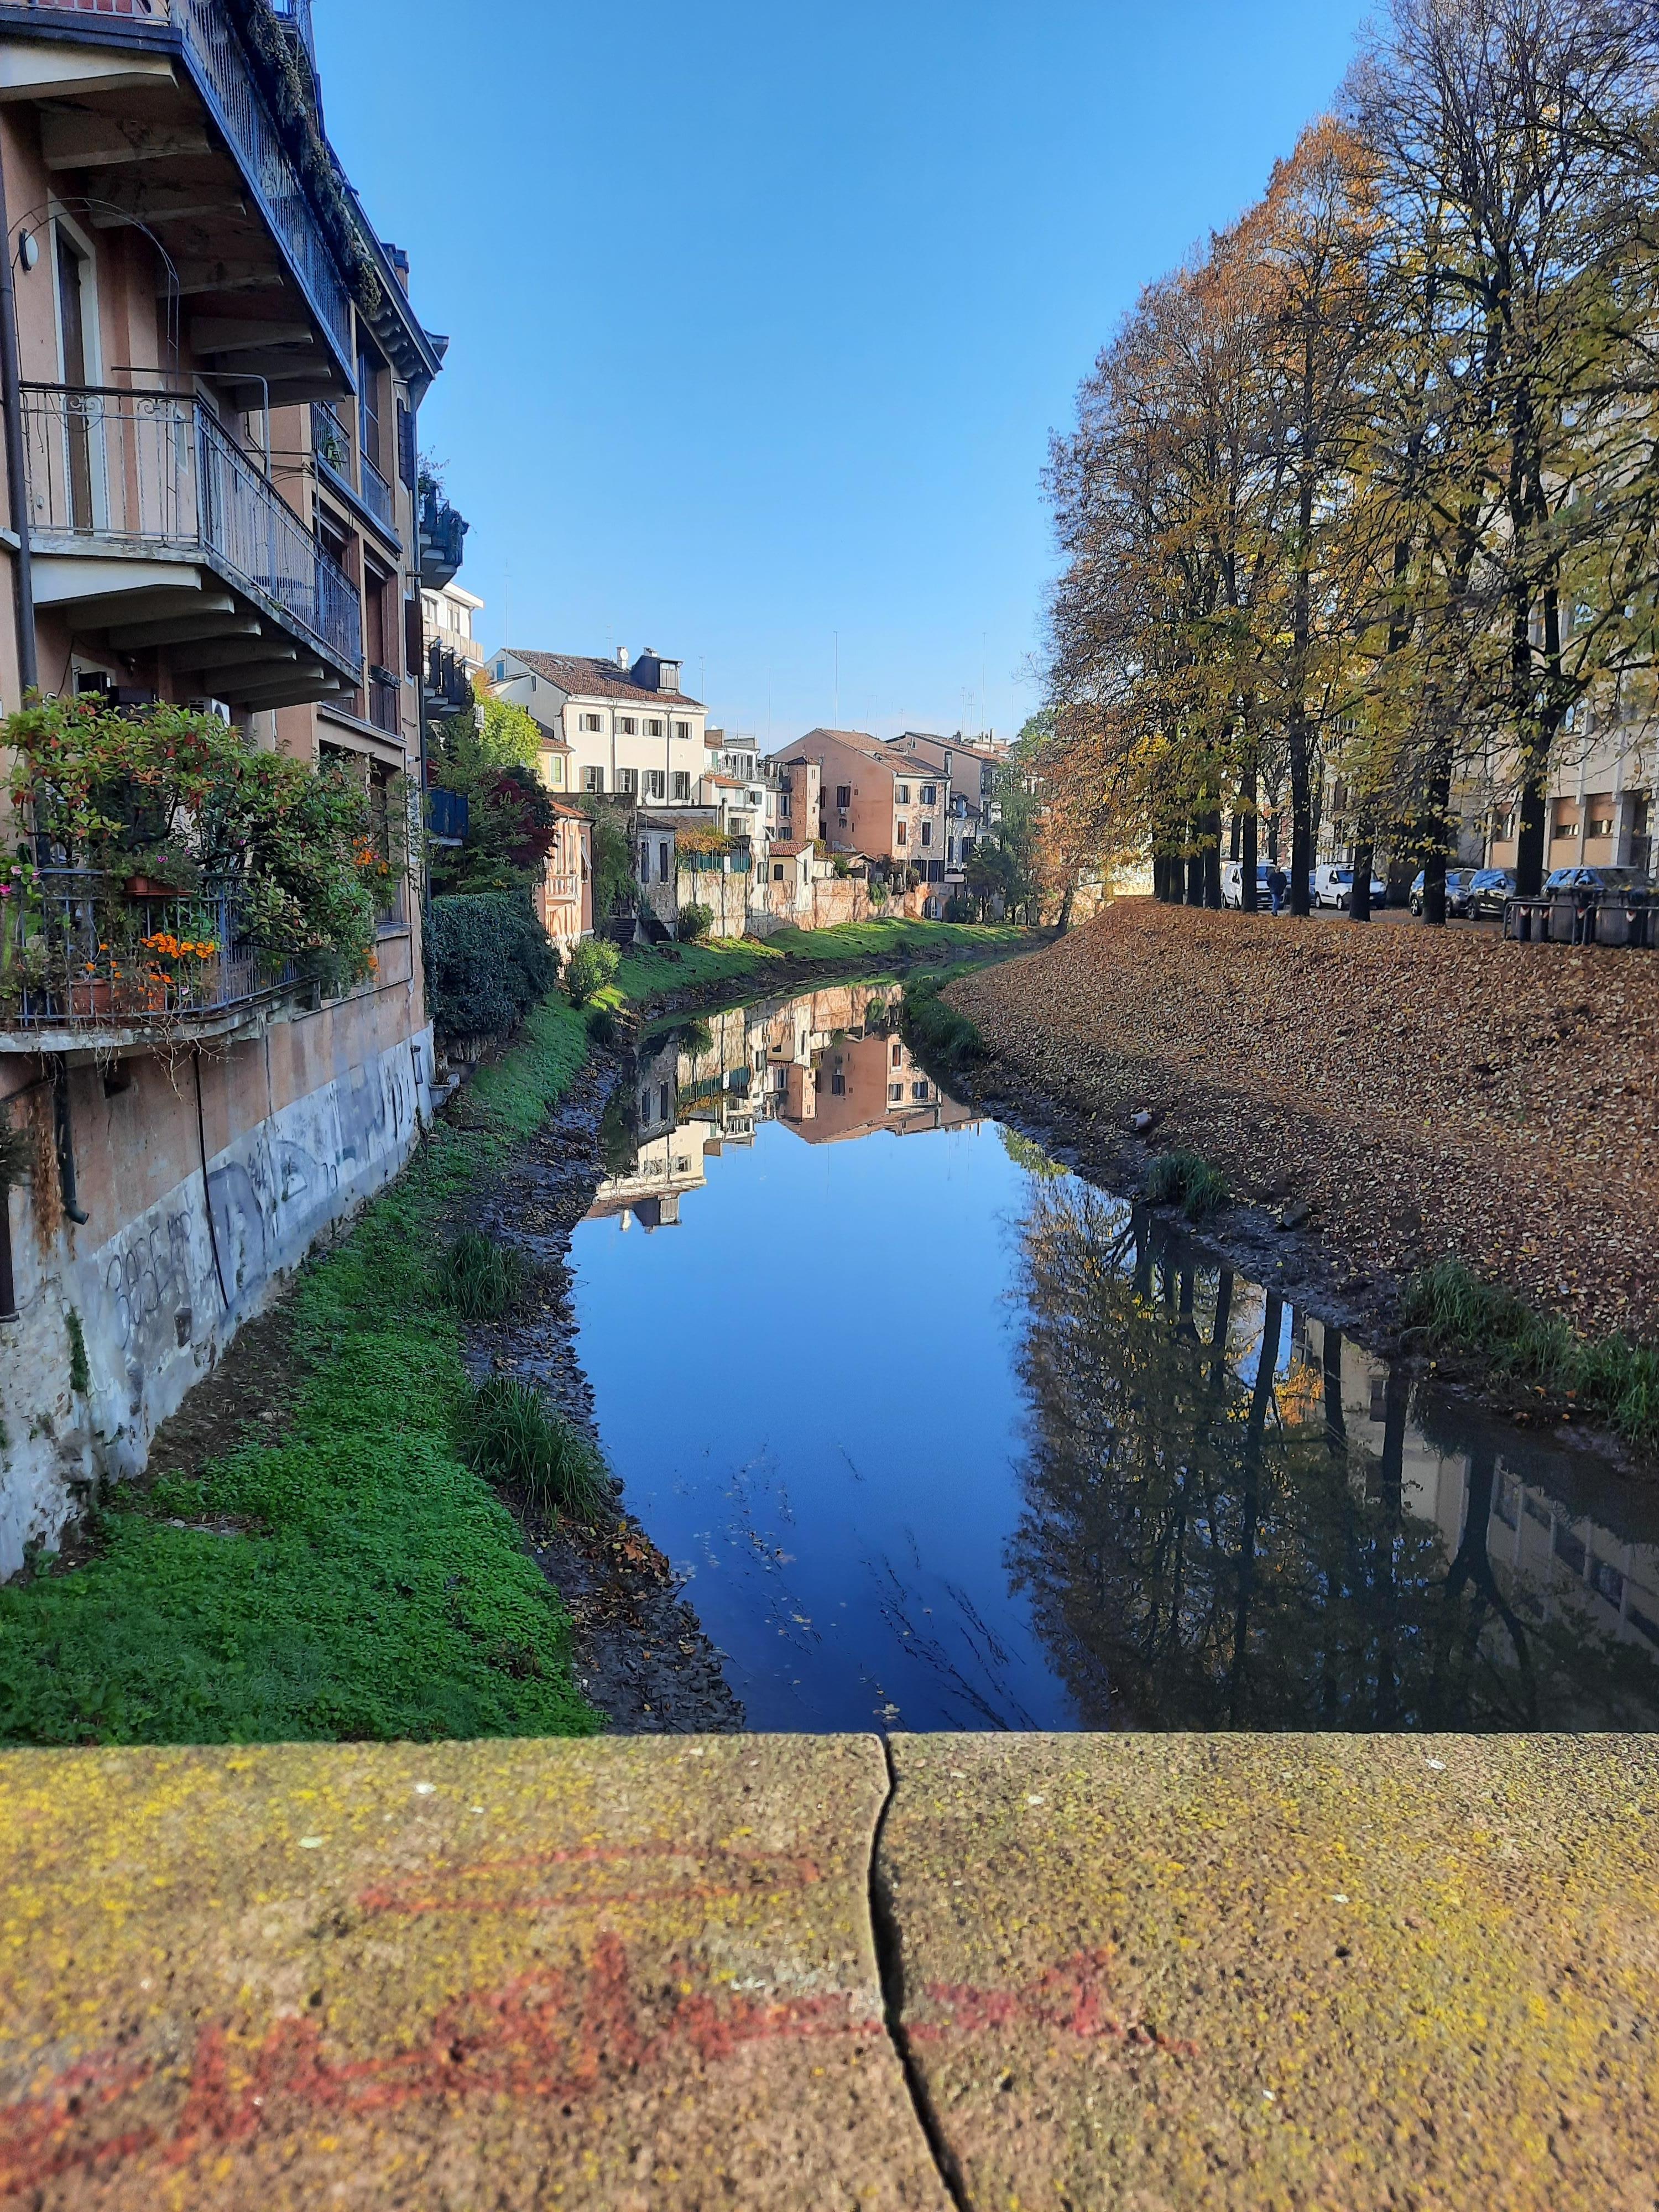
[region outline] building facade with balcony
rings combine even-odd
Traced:
[[[174,702],[218,714],[262,747],[313,763],[331,756],[364,786],[389,870],[372,981],[332,1000],[239,951],[234,896],[225,893],[212,974],[188,1005],[118,1003],[95,986],[0,1000],[0,1119],[33,1147],[32,1167],[0,1191],[0,1419],[10,1443],[0,1463],[0,1577],[15,1570],[29,1543],[52,1543],[86,1485],[143,1467],[153,1431],[323,1230],[398,1170],[429,1108],[430,1035],[423,1007],[418,908],[405,857],[418,851],[423,550],[415,420],[442,356],[410,306],[406,259],[375,234],[324,137],[303,0],[0,0],[0,158],[14,269],[20,440],[9,439],[0,705],[13,710],[32,681],[45,696],[99,692],[118,706]],[[70,853],[40,859],[47,934],[97,936],[99,898],[147,901],[143,924],[167,925],[166,887],[80,884]],[[0,823],[9,852],[31,830],[16,817]]]
[[[932,918],[941,913],[948,894],[946,878],[951,779],[945,769],[918,760],[913,763],[870,733],[818,728],[772,757],[781,767],[794,769],[805,763],[815,769],[816,821],[805,821],[792,796],[791,821],[797,836],[817,837],[831,854],[854,855],[876,865],[890,878],[900,899],[917,892],[919,912]]]

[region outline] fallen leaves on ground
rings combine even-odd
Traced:
[[[1508,944],[1488,932],[1208,913],[1129,899],[1039,953],[968,976],[949,993],[1016,1073],[1075,1109],[1115,1118],[1150,1109],[1159,1148],[1189,1146],[1219,1164],[1242,1195],[1295,1195],[1357,1262],[1402,1273],[1449,1252],[1591,1333],[1614,1328],[1651,1340],[1659,1326],[1659,952]]]

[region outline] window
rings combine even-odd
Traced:
[[[902,1103],[904,1096],[903,1086],[902,1083],[890,1085],[888,1095],[890,1103]]]
[[[563,789],[565,783],[565,761],[563,756],[556,753],[550,753],[546,760],[550,783],[553,788]]]
[[[836,802],[838,810],[845,811],[851,808],[852,798],[852,790],[850,786],[843,785],[837,787]]]
[[[495,670],[495,679],[497,683],[505,682],[507,675],[506,666],[504,660],[497,660]]]
[[[617,719],[617,727],[618,734],[625,736],[633,736],[637,734],[637,719],[630,716],[622,716]]]
[[[664,733],[664,724],[660,719],[648,719],[647,722],[647,733],[648,737],[660,738]]]
[[[895,787],[895,802],[899,805],[907,805],[910,803],[910,790],[908,784],[899,784]]]
[[[781,790],[778,795],[778,805],[780,816],[786,821],[790,817],[792,811],[792,794],[787,787]]]
[[[963,836],[961,842],[961,857],[964,865],[972,856],[975,848],[975,840],[970,836]]]
[[[921,805],[930,807],[936,804],[936,787],[930,785],[924,785],[921,790]]]
[[[659,1118],[666,1121],[670,1118],[670,1092],[668,1085],[665,1083],[659,1087]]]
[[[780,1064],[774,1071],[774,1086],[776,1091],[781,1093],[787,1091],[787,1067]]]
[[[641,840],[639,849],[639,877],[641,883],[648,884],[650,881],[650,848],[647,842]]]
[[[638,789],[638,773],[635,769],[624,768],[618,769],[617,787],[619,794],[630,796],[636,795]]]
[[[846,1092],[846,1082],[844,1072],[838,1066],[832,1071],[831,1079],[831,1092],[833,1096],[844,1096]]]
[[[661,841],[659,844],[659,880],[665,884],[671,880],[671,847],[668,842]]]
[[[928,1096],[928,1085],[924,1080],[912,1084],[912,1098],[919,1102],[926,1101]]]
[[[1613,801],[1609,794],[1594,794],[1586,800],[1586,836],[1590,838],[1604,839],[1612,837],[1614,830]]]
[[[782,862],[775,862],[773,866],[772,876],[773,882],[782,883],[785,877],[785,870]]]
[[[662,660],[659,665],[658,685],[660,690],[671,693],[678,692],[679,686],[679,665],[676,663]]]
[[[890,1060],[893,1066],[897,1067],[902,1065],[902,1047],[901,1042],[896,1040],[891,1046]]]
[[[924,848],[932,844],[933,825],[930,821],[923,820],[920,826],[920,842]]]
[[[596,712],[584,712],[581,717],[581,727],[585,732],[598,733],[601,732],[603,726],[601,715]]]
[[[689,772],[681,770],[672,771],[672,799],[677,802],[689,802],[690,793],[690,781]]]
[[[902,847],[908,843],[908,823],[901,818],[896,824],[896,843]]]
[[[363,455],[378,471],[381,470],[381,380],[384,366],[377,354],[367,344],[360,346],[358,360],[360,444]]]
[[[595,794],[603,794],[605,789],[604,769],[598,767],[584,767],[582,789],[586,793]]]
[[[644,773],[645,794],[647,799],[660,802],[665,796],[665,773],[659,769],[648,769]]]
[[[673,737],[681,741],[689,740],[690,734],[690,726],[688,721],[676,720],[673,726]]]

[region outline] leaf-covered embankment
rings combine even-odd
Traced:
[[[952,984],[948,998],[974,1021],[1003,1075],[1114,1131],[1139,1110],[1155,1116],[1150,1139],[1158,1149],[1188,1147],[1219,1164],[1238,1194],[1307,1205],[1310,1223],[1360,1267],[1401,1277],[1450,1255],[1589,1334],[1615,1330],[1652,1342],[1659,1328],[1659,955],[1512,945],[1482,932],[1211,913],[1126,900],[1051,947]]]

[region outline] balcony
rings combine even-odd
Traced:
[[[126,896],[100,871],[49,867],[40,872],[39,907],[0,916],[0,1049],[40,1051],[118,1048],[123,1042],[154,1042],[158,1036],[222,1035],[246,1026],[278,1002],[313,988],[288,961],[246,940],[239,886],[210,883],[196,895]]]
[[[426,792],[428,833],[434,843],[449,847],[463,845],[469,830],[470,803],[466,794],[435,787]]]
[[[552,903],[574,906],[580,904],[581,880],[577,874],[553,874],[546,878],[547,896]]]
[[[399,742],[402,737],[401,683],[392,672],[378,667],[371,667],[368,677],[368,720],[377,730]]]
[[[362,495],[364,504],[370,513],[393,537],[397,536],[394,488],[380,473],[365,453],[362,459]]]
[[[418,520],[421,582],[428,589],[440,590],[453,580],[463,563],[465,539],[470,526],[455,508],[428,482],[421,495]]]
[[[76,566],[98,556],[86,580],[94,592],[113,582],[82,630],[119,626],[119,600],[174,585],[210,609],[207,632],[226,631],[208,657],[204,688],[231,704],[276,705],[355,684],[362,672],[362,617],[356,589],[204,403],[182,394],[27,385],[22,395],[31,538],[44,570],[40,598],[86,602]],[[232,600],[207,594],[180,562],[198,563],[250,603],[239,625]],[[182,664],[191,659],[188,641],[170,636],[137,641],[167,646]]]
[[[242,182],[284,264],[271,278],[298,291],[335,356],[332,365],[309,365],[313,384],[319,367],[338,391],[350,389],[352,349],[350,300],[334,252],[255,76],[255,66],[221,0],[3,0],[0,26],[80,36],[122,51],[181,58],[196,95],[233,155]],[[60,171],[94,166],[106,191],[120,150],[104,143],[125,119],[119,104],[131,101],[131,61],[125,73],[112,69],[106,93],[96,76],[75,76],[77,112],[47,118],[47,165]],[[272,0],[277,21],[295,32],[309,60],[309,0]],[[168,185],[173,156],[159,159],[153,131],[137,198]],[[32,79],[10,89],[48,99],[63,95],[67,84],[53,82],[48,69],[37,87]],[[212,157],[210,144],[177,134],[180,161]],[[245,295],[253,273],[228,267],[223,289]],[[106,97],[118,104],[108,111],[88,103]],[[210,278],[191,290],[204,294],[216,289]]]

